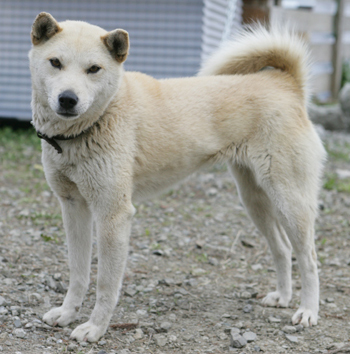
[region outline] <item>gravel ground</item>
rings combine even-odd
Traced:
[[[256,353],[350,353],[350,225],[349,221],[350,199],[350,135],[320,131],[329,154],[320,201],[320,213],[316,227],[316,234],[321,292],[319,325],[304,330],[301,326],[292,326],[290,318],[298,306],[301,284],[297,265],[293,257],[293,297],[290,307],[285,309],[266,308],[261,305],[261,298],[275,287],[276,274],[270,252],[264,238],[258,233],[240,204],[233,181],[224,167],[203,171],[188,178],[183,184],[154,200],[136,205],[137,211],[133,225],[129,258],[121,297],[106,335],[97,343],[79,343],[69,340],[69,334],[75,326],[87,320],[95,302],[97,266],[96,243],[93,252],[91,282],[78,321],[66,328],[53,328],[41,322],[42,315],[50,308],[61,304],[68,284],[67,250],[59,205],[46,184],[40,161],[40,144],[32,132],[13,132],[8,129],[1,129],[0,137],[0,353],[60,353],[64,352],[97,354],[158,353]]]

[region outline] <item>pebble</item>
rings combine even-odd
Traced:
[[[7,302],[5,298],[1,296],[0,297],[0,306],[3,306],[7,304]]]
[[[157,345],[161,347],[164,347],[167,343],[167,339],[164,335],[158,334],[153,336],[155,340]]]
[[[0,309],[0,315],[6,315],[8,312],[8,310],[3,306],[1,306]]]
[[[293,343],[298,343],[298,339],[297,337],[292,335],[286,334],[286,339]]]
[[[287,325],[283,327],[282,330],[284,332],[288,334],[291,334],[296,332],[297,331],[296,327],[293,326],[289,326]]]
[[[281,321],[281,319],[271,316],[268,318],[268,321],[271,323],[280,323]]]
[[[204,269],[200,268],[196,268],[194,269],[193,269],[191,273],[192,273],[193,276],[201,276],[207,273]]]
[[[249,304],[245,305],[243,308],[243,312],[246,313],[251,313],[249,312],[253,311],[253,306]]]
[[[18,328],[14,330],[13,333],[17,338],[24,338],[26,336],[26,332],[22,329]]]
[[[142,339],[144,336],[144,334],[141,328],[137,328],[136,330],[135,328],[135,333],[133,337],[134,337],[135,340]]]
[[[98,346],[99,345],[101,346],[106,345],[107,342],[104,340],[102,340],[98,342]]]
[[[166,332],[168,332],[168,330],[172,327],[172,323],[168,322],[163,322],[160,324],[160,328],[162,329]]]
[[[78,347],[79,346],[74,343],[70,343],[67,347],[67,350],[70,351],[75,351]]]
[[[263,266],[259,263],[260,264],[255,264],[250,267],[255,271],[257,271],[263,269]]]
[[[240,296],[242,299],[250,299],[251,297],[251,293],[246,291],[245,291],[241,293]]]
[[[243,332],[243,337],[245,338],[248,343],[252,342],[256,340],[257,336],[254,332],[249,331],[244,333]]]
[[[142,310],[140,309],[136,311],[137,316],[140,317],[145,317],[147,316],[147,312],[146,310]]]
[[[247,343],[247,340],[242,336],[236,333],[232,335],[231,336],[231,346],[235,348],[240,348],[244,347]]]
[[[231,328],[229,333],[232,335],[236,334],[240,334],[240,329],[236,327],[233,327]]]
[[[170,314],[169,316],[169,320],[173,322],[175,322],[177,317],[176,316],[175,314]]]
[[[106,354],[108,353],[104,350],[100,350],[97,354]]]
[[[18,319],[17,318],[14,322],[14,326],[17,328],[23,327],[22,326],[22,322]]]
[[[137,292],[135,289],[131,288],[126,288],[124,291],[124,293],[128,296],[133,297]]]

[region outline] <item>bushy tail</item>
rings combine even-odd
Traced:
[[[308,79],[309,56],[309,52],[306,44],[300,36],[286,27],[285,28],[275,25],[268,29],[259,24],[255,24],[246,28],[232,41],[224,42],[220,49],[209,58],[203,65],[198,75],[202,76],[215,75],[226,75],[255,73],[268,66],[287,72],[295,79],[297,85],[301,90],[306,100],[308,93],[307,83]]]

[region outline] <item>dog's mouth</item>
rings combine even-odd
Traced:
[[[60,116],[66,119],[75,118],[73,117],[78,117],[78,114],[76,113],[65,111],[57,111],[56,113]]]

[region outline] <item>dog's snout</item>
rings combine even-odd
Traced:
[[[66,110],[72,109],[78,102],[78,98],[75,94],[74,92],[70,91],[67,90],[60,94],[58,99],[59,101],[60,107]]]

